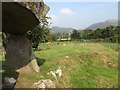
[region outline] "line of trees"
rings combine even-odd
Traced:
[[[81,31],[73,30],[72,34],[71,35],[72,40],[77,40],[75,39],[80,40],[78,39],[82,40],[95,41],[113,42],[118,42],[118,39],[120,26],[109,26],[103,29],[97,28],[99,29],[94,30],[86,29]]]

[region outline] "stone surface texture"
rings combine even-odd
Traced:
[[[5,57],[6,61],[5,59],[6,68],[11,70],[15,70],[23,72],[31,72],[33,71],[38,72],[39,70],[39,68],[36,61],[31,45],[29,41],[25,36],[17,35],[10,35],[6,44],[6,55]]]

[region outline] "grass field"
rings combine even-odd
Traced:
[[[111,43],[103,42],[105,43],[100,43],[103,45],[114,50],[118,51],[119,49],[119,44],[117,43]]]
[[[53,80],[55,79],[50,77],[46,74],[51,70],[55,71],[60,66],[63,72],[63,75],[59,80],[57,83],[57,87],[60,88],[71,88],[69,87],[78,88],[88,88],[107,87],[118,87],[118,52],[105,46],[98,43],[89,43],[71,42],[66,42],[60,44],[58,44],[54,42],[49,48],[46,44],[40,44],[38,51],[36,49],[35,54],[38,59],[38,63],[42,63],[43,65],[40,66],[41,69],[40,70],[41,73],[44,78],[50,78]],[[41,51],[39,51],[40,48],[44,49]],[[64,43],[67,45],[65,47]],[[44,61],[44,64],[43,63]]]
[[[107,47],[105,45],[98,43],[90,43],[72,42],[62,42],[60,43],[52,42],[52,44],[49,48],[46,43],[42,43],[40,44],[38,49],[36,50],[35,51],[36,58],[39,66],[40,66],[40,71],[38,74],[34,74],[22,75],[19,77],[26,77],[29,81],[27,82],[26,80],[26,83],[33,83],[41,79],[47,79],[49,78],[55,82],[57,88],[103,88],[118,87],[118,51],[115,50]],[[57,81],[52,77],[46,74],[51,70],[56,71],[57,68],[58,70],[58,67],[61,67],[63,73],[62,77],[57,80],[59,81]]]

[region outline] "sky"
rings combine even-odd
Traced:
[[[53,19],[48,21],[52,23],[51,26],[68,27],[70,28],[83,29],[91,25],[92,24],[99,22],[101,22],[105,21],[109,19],[118,19],[118,3],[116,2],[45,2],[50,8],[50,10],[47,15],[48,16],[49,16]]]

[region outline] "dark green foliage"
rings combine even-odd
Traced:
[[[47,39],[49,38],[47,38],[50,32],[49,33],[49,28],[42,26],[38,26],[32,30],[28,32],[27,33],[26,35],[28,39],[29,39],[31,43],[33,48],[37,48],[40,42],[44,42],[43,43],[50,40]]]
[[[108,27],[104,28],[106,29],[99,29],[99,28],[95,30],[88,30],[90,29],[83,30],[81,34],[82,34],[82,37],[80,37],[87,40],[91,39],[90,40],[94,41],[98,41],[111,42],[118,42],[118,39],[120,26],[110,26]]]
[[[74,40],[79,40],[80,38],[80,32],[79,32],[75,29],[74,29],[71,35],[71,39]]]
[[[47,20],[51,18],[49,17],[45,17],[45,19],[41,20],[41,21],[40,25],[39,25],[32,30],[27,32],[26,36],[30,41],[32,45],[32,47],[36,49],[38,47],[39,43],[41,43],[48,42],[50,38],[49,39],[50,33],[49,22]]]
[[[90,36],[94,36],[90,33],[92,33],[92,30],[88,29],[87,29],[82,32],[81,33],[81,39],[90,39],[91,37]],[[91,34],[92,35],[90,35],[90,34]]]

